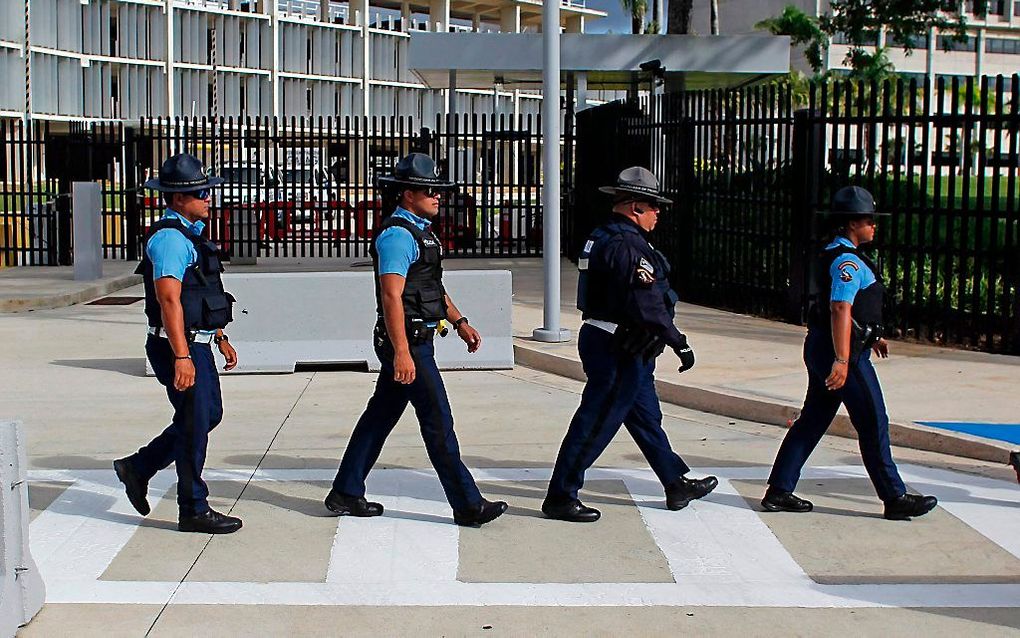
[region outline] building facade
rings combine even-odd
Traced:
[[[969,0],[960,4],[968,24],[968,40],[961,43],[952,41],[952,33],[941,33],[934,29],[923,39],[911,43],[913,51],[908,55],[902,43],[894,41],[884,33],[876,33],[869,47],[887,46],[887,55],[899,73],[934,79],[938,77],[975,77],[1003,75],[1007,77],[1020,71],[1020,0],[988,0],[984,15],[977,12],[977,3]],[[762,20],[779,15],[787,5],[794,5],[810,15],[817,16],[829,10],[829,2],[822,0],[719,0],[719,29],[722,34],[740,34],[756,32],[755,25]],[[849,46],[844,39],[837,37],[830,44],[826,58],[826,70],[846,70],[845,59]],[[698,33],[709,34],[709,0],[695,0],[693,27]],[[810,74],[810,69],[801,52],[795,52],[793,67]]]
[[[492,90],[435,91],[428,88],[410,71],[407,56],[411,31],[533,31],[541,29],[540,0],[355,0],[344,2],[321,0],[0,0],[0,112],[0,116],[60,121],[133,120],[143,117],[209,116],[214,117],[275,117],[413,116],[424,122],[444,113],[523,114],[539,112],[540,95],[522,88],[494,86]],[[584,0],[562,0],[561,29],[583,33],[586,22],[606,15],[584,6]]]

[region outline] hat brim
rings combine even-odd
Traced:
[[[891,216],[890,212],[881,211],[867,212],[854,212],[842,211],[820,210],[816,213],[828,218],[849,217],[882,217]]]
[[[223,184],[225,180],[219,177],[208,177],[205,184],[189,184],[185,185],[179,184],[164,184],[157,178],[150,179],[143,184],[143,188],[165,192],[179,192],[183,193],[200,191],[205,189],[217,187]]]
[[[392,176],[383,176],[378,178],[378,182],[380,186],[400,186],[414,188],[429,188],[452,189],[457,188],[455,183],[439,179],[428,179],[408,177],[409,178],[399,178]]]
[[[614,186],[603,186],[598,189],[600,192],[612,195],[634,195],[655,201],[659,203],[672,204],[673,200],[652,192],[638,189],[631,189],[626,187]]]

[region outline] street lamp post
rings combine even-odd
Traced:
[[[544,279],[544,310],[543,327],[533,330],[533,337],[537,342],[561,342],[570,340],[570,331],[560,328],[560,123],[559,118],[560,74],[560,39],[559,0],[543,0],[543,91],[542,116],[544,187],[543,192],[543,257]]]

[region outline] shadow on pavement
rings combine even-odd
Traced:
[[[116,372],[130,376],[145,377],[145,358],[139,357],[134,358],[88,359],[63,359],[51,361],[51,365],[66,367],[98,370],[103,371]]]

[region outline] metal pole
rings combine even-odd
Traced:
[[[560,328],[560,121],[559,117],[560,79],[560,37],[559,0],[543,0],[543,88],[542,119],[544,184],[543,189],[543,255],[544,277],[544,325],[533,331],[533,339],[543,342],[561,342],[570,340],[570,332]]]

